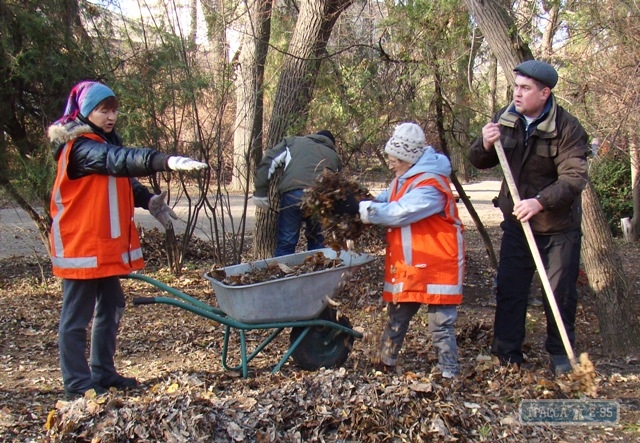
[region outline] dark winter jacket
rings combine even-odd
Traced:
[[[69,140],[75,139],[67,170],[70,178],[77,179],[92,174],[112,175],[118,177],[132,177],[132,183],[135,206],[148,209],[148,203],[153,194],[133,177],[142,177],[151,175],[156,172],[168,170],[167,163],[169,155],[150,148],[133,148],[123,147],[121,137],[114,131],[107,134],[86,120],[78,118],[64,125],[53,125],[49,127],[48,134],[50,140],[54,145],[54,156],[57,162],[62,149]],[[108,143],[101,143],[82,136],[86,133],[94,133],[100,135]]]
[[[269,181],[277,169],[283,167],[283,172],[277,186],[278,192],[282,194],[292,190],[303,189],[313,185],[317,177],[326,169],[335,172],[341,171],[342,166],[340,158],[336,152],[333,142],[326,136],[315,134],[290,137],[284,139],[273,148],[266,151],[256,171],[255,184],[255,196],[260,197],[266,197],[268,193]]]
[[[542,211],[535,215],[529,222],[535,234],[553,234],[580,228],[582,214],[581,193],[587,183],[588,178],[587,169],[588,135],[576,118],[557,104],[554,96],[552,95],[543,115],[531,124],[527,133],[524,116],[516,112],[513,103],[499,111],[491,121],[501,124],[501,141],[507,158],[521,199],[537,198],[543,207]],[[470,161],[476,168],[485,169],[500,165],[496,150],[485,151],[481,136],[470,147]],[[497,200],[505,219],[517,220],[513,213],[514,203],[510,195],[507,184],[504,180]]]

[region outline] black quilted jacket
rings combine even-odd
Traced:
[[[48,134],[49,138],[54,145],[54,156],[57,161],[63,147],[68,141],[74,140],[67,171],[70,178],[75,179],[91,174],[99,174],[123,177],[131,177],[134,197],[134,206],[148,209],[148,201],[153,195],[148,189],[134,178],[148,176],[156,172],[168,170],[167,163],[169,156],[154,149],[148,148],[131,148],[122,146],[121,137],[114,131],[107,134],[84,119],[79,118],[64,125],[53,125],[49,127]],[[91,132],[100,135],[106,142],[101,143],[81,135]]]

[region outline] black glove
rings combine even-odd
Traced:
[[[347,194],[343,200],[342,199],[337,201],[334,207],[335,214],[346,214],[355,215],[359,213],[359,202],[353,194]]]

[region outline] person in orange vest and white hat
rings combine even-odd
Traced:
[[[383,364],[385,370],[396,366],[401,348],[411,320],[423,304],[428,306],[428,326],[438,360],[437,367],[443,377],[452,378],[459,374],[458,352],[454,326],[457,319],[457,307],[462,301],[465,255],[463,229],[450,183],[451,164],[447,157],[426,144],[424,132],[419,125],[409,122],[397,126],[385,147],[389,167],[396,173],[391,185],[373,200],[357,202],[351,194],[339,207],[338,212],[359,214],[362,222],[387,226],[387,243],[383,297],[386,302],[389,319],[381,338],[379,355],[374,362]]]
[[[53,273],[62,279],[63,301],[59,326],[59,341],[60,363],[66,398],[79,397],[92,390],[99,395],[111,388],[122,389],[138,386],[136,378],[122,376],[115,369],[114,359],[118,326],[124,312],[125,298],[118,276],[141,269],[144,264],[139,238],[133,219],[135,206],[145,208],[166,228],[171,227],[176,215],[165,202],[166,191],[155,196],[133,177],[148,176],[160,171],[192,171],[208,168],[208,164],[185,157],[168,155],[150,148],[125,148],[115,128],[118,111],[118,99],[109,87],[97,81],[82,81],[73,87],[68,97],[64,115],[48,128],[48,137],[54,145],[54,156],[58,165],[50,205],[52,220],[50,242]],[[85,356],[88,326],[93,317],[89,362]]]

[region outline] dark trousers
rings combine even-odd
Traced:
[[[96,384],[104,384],[115,377],[117,373],[114,364],[114,357],[116,350],[116,337],[120,320],[124,312],[125,298],[118,276],[87,280],[63,279],[63,301],[59,329],[59,341],[60,363],[64,387],[71,390],[84,391],[91,388]],[[87,345],[88,326],[92,319],[90,354],[90,364],[85,356]]]
[[[521,224],[510,221],[504,221],[501,225],[503,231],[497,280],[496,308],[494,326],[494,337],[491,350],[494,355],[498,356],[502,363],[521,363],[523,359],[522,346],[525,336],[525,325],[528,295],[535,269],[535,263],[532,256]],[[575,230],[563,233],[550,235],[535,235],[536,242],[572,348],[575,340],[575,320],[578,297],[576,285],[578,276],[581,244],[581,231]],[[552,355],[566,355],[557,325],[545,296],[544,303],[547,325],[546,350]]]
[[[303,189],[288,191],[281,196],[276,232],[277,240],[276,250],[274,254],[276,257],[295,253],[295,249],[299,240],[300,232],[303,222],[305,223],[305,234],[307,241],[307,250],[319,249],[324,247],[324,239],[321,224],[317,221],[304,216],[301,206],[301,200],[303,196]]]

